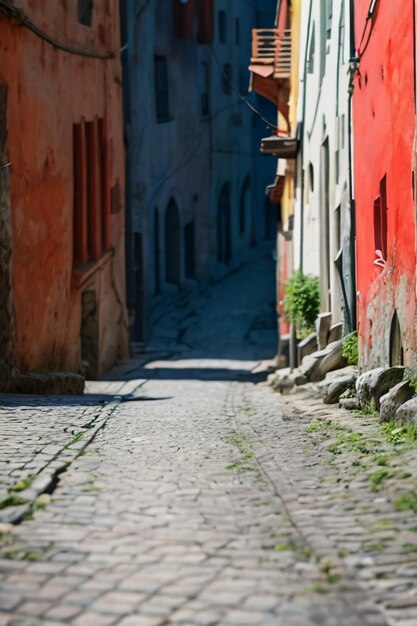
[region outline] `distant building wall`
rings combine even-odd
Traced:
[[[16,347],[17,365],[21,370],[66,368],[73,370],[85,369],[91,376],[99,374],[112,365],[116,359],[127,355],[124,274],[124,160],[122,126],[121,69],[118,53],[108,59],[92,58],[57,49],[0,12],[0,83],[8,86],[8,135],[12,221],[13,268],[13,298],[16,321]],[[36,26],[52,37],[70,47],[93,51],[103,55],[120,48],[118,2],[94,3],[91,26],[80,23],[76,2],[64,3],[34,2],[23,0],[18,4]],[[83,242],[89,248],[81,263],[76,263],[74,243],[75,222],[74,173],[81,159],[74,160],[74,125],[83,125],[90,137],[81,156],[85,161],[81,186],[88,211],[95,205],[94,214],[85,214],[85,219],[103,220],[103,240],[98,241],[92,224],[84,224],[86,237],[96,238],[96,250],[91,254],[92,241]],[[85,292],[90,292],[95,303],[89,310],[95,331],[89,335]],[[100,195],[90,198],[92,176]],[[120,204],[110,202],[120,196]]]
[[[127,250],[130,269],[128,277],[128,295],[134,339],[145,342],[149,337],[152,323],[152,312],[162,307],[166,296],[187,288],[195,281],[203,281],[237,262],[246,246],[265,237],[264,181],[256,181],[253,173],[255,161],[253,115],[241,101],[233,86],[246,95],[249,83],[247,63],[250,29],[256,19],[256,10],[245,3],[234,4],[223,0],[199,2],[215,20],[209,37],[200,38],[201,15],[191,9],[198,4],[183,5],[177,0],[148,2],[139,13],[132,3],[121,3],[127,49],[124,54],[126,140],[128,149],[128,208]],[[179,276],[167,275],[167,253],[166,212],[172,199],[176,203],[179,225],[170,219],[174,237],[178,242],[178,252],[172,258],[179,258]]]

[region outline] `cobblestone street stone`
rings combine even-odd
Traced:
[[[415,453],[410,445],[400,450],[382,432],[374,418],[354,415],[323,405],[311,388],[283,398],[256,382],[260,358],[273,357],[273,264],[270,256],[259,253],[244,268],[208,289],[172,307],[158,323],[154,344],[157,351],[165,345],[172,357],[119,368],[119,377],[129,381],[129,394],[110,405],[54,405],[53,401],[3,408],[10,416],[5,447],[8,462],[3,467],[6,493],[10,493],[10,462],[23,470],[36,459],[37,439],[53,456],[67,445],[66,435],[48,437],[48,423],[52,433],[71,431],[70,441],[91,416],[109,411],[82,454],[73,455],[45,508],[34,507],[32,516],[13,528],[5,527],[0,537],[0,626],[162,626],[166,625],[311,626],[417,626],[417,545],[415,513],[394,505],[399,496],[413,493],[417,480]],[[103,382],[90,388],[112,395],[123,395],[113,382]],[[393,475],[370,481],[373,460],[377,470],[389,468]],[[10,452],[18,444],[16,456]]]

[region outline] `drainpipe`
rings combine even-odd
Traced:
[[[350,75],[348,105],[348,122],[349,158],[349,193],[351,230],[350,241],[350,268],[352,280],[351,307],[352,306],[350,318],[351,327],[349,330],[352,332],[357,329],[357,314],[356,291],[356,217],[354,193],[353,147],[353,133],[352,135],[353,123],[352,119],[353,113],[354,78],[357,68],[357,62],[355,42],[355,23],[354,0],[350,0]]]
[[[304,250],[304,198],[305,184],[303,172],[304,152],[304,125],[306,109],[306,83],[307,77],[308,47],[312,13],[312,4],[313,0],[310,0],[306,37],[305,56],[303,70],[303,91],[302,114],[300,133],[300,154],[301,178],[301,194],[300,217],[300,239],[299,243],[300,249],[300,273],[304,272],[303,254]],[[290,331],[290,368],[293,369],[297,366],[297,341],[295,324],[291,324]]]
[[[303,171],[304,155],[304,133],[305,125],[306,103],[306,89],[307,73],[309,41],[312,13],[312,0],[310,0],[306,37],[305,54],[303,72],[303,91],[302,116],[300,133],[301,141],[300,149],[301,181],[301,191],[300,220],[300,270],[302,274],[304,270],[303,256],[304,248],[304,203],[305,179]]]

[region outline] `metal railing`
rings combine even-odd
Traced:
[[[291,36],[291,30],[282,30],[274,27],[270,29],[252,29],[252,52],[251,63],[261,65],[273,65],[273,78],[289,78],[291,74],[291,51],[292,47]]]

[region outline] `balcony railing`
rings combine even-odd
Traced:
[[[258,65],[273,66],[273,74],[274,78],[289,78],[291,73],[291,30],[283,30],[276,28],[270,29],[252,29],[252,52],[251,63]]]

